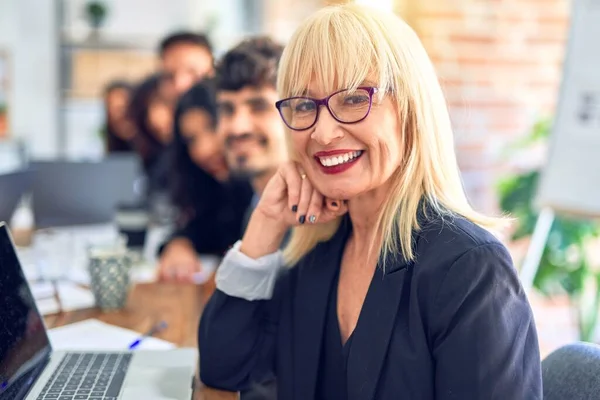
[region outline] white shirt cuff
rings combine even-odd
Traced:
[[[271,298],[279,272],[284,264],[282,253],[280,250],[256,259],[251,258],[239,251],[241,241],[237,241],[234,245],[226,254],[219,267],[216,274],[216,287],[227,295],[251,301],[258,300],[267,300]]]

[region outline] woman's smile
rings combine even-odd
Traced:
[[[364,150],[354,150],[340,149],[342,150],[325,151],[321,151],[314,154],[314,159],[322,171],[327,174],[336,174],[341,173],[349,169],[356,164],[364,153]]]

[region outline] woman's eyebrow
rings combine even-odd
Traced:
[[[312,94],[310,89],[303,89],[293,96],[294,97],[315,97]],[[374,81],[370,80],[365,80],[356,86],[359,87],[378,87],[378,86]],[[336,90],[341,90],[346,89],[351,87],[349,86],[345,86],[347,87],[341,87]]]

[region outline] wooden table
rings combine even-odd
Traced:
[[[195,285],[160,283],[140,284],[136,285],[131,294],[125,309],[115,312],[104,313],[97,309],[81,310],[46,316],[45,320],[49,329],[92,318],[111,324],[143,333],[158,321],[163,320],[167,322],[169,328],[159,333],[155,337],[169,341],[181,347],[192,347],[197,348],[197,329],[200,316],[207,301],[214,290],[214,283],[211,279],[206,285]],[[205,387],[198,381],[194,395],[194,400],[207,400],[238,399],[237,394],[209,389]]]

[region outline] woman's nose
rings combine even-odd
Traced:
[[[310,138],[316,141],[321,145],[326,146],[331,144],[337,140],[343,137],[344,133],[343,129],[338,121],[336,121],[326,107],[322,107]]]

